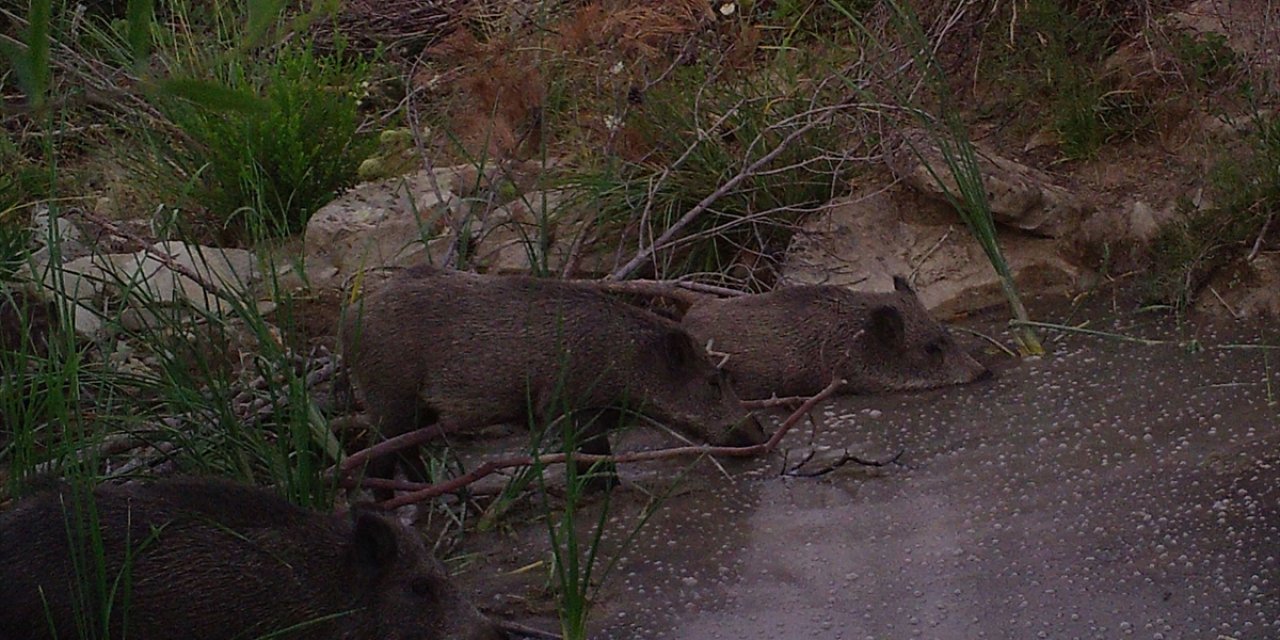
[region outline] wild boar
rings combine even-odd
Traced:
[[[681,324],[701,342],[709,343],[711,351],[727,355],[724,364],[738,393],[744,399],[815,395],[837,377],[846,380],[841,393],[869,393],[930,388],[972,382],[990,377],[990,371],[958,346],[946,328],[932,318],[904,278],[894,277],[895,291],[887,293],[854,292],[837,286],[793,286],[758,295],[700,301],[690,307]]]
[[[342,516],[305,511],[265,490],[217,480],[186,478],[163,481],[150,486],[102,486],[92,490],[59,486],[28,497],[0,517],[0,638],[7,640],[96,637],[120,638],[225,640],[263,637],[333,639],[497,640],[504,635],[464,598],[418,536],[378,509],[358,505]]]
[[[595,418],[577,439],[579,452],[607,455],[611,450],[605,434],[617,425],[623,410],[632,409],[704,441],[719,445],[747,445],[765,442],[765,434],[698,343],[676,323],[627,304],[592,288],[553,280],[518,276],[491,276],[411,268],[362,301],[362,310],[350,309],[341,331],[345,366],[376,427],[389,438],[440,421],[462,429],[532,421],[538,425],[571,411],[590,411]],[[390,478],[395,462],[385,458],[370,464],[369,475]]]

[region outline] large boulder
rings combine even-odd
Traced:
[[[173,311],[195,317],[230,314],[232,306],[222,295],[244,300],[260,277],[256,257],[250,251],[201,246],[174,241],[166,241],[133,253],[91,254],[59,264],[46,264],[31,273],[46,299],[70,301],[75,314],[74,325],[78,333],[93,338],[98,337],[107,316],[119,321],[125,329],[134,330],[155,324],[159,312],[173,318]]]
[[[355,275],[365,270],[393,266],[403,266],[431,260],[442,261],[449,246],[443,235],[460,203],[451,191],[454,172],[439,169],[434,173],[424,170],[409,175],[358,185],[317,211],[309,220],[304,235],[304,261],[306,277],[311,286],[344,288]]]
[[[1076,229],[1090,210],[1089,205],[1070,191],[1059,185],[1046,173],[1002,157],[975,145],[979,167],[987,191],[988,203],[996,223],[1038,236],[1055,238],[1067,235]],[[887,157],[888,166],[895,176],[917,191],[943,203],[948,203],[946,193],[959,194],[958,187],[940,147],[925,130],[911,129],[902,133],[900,142]]]
[[[320,209],[308,223],[305,239],[305,276],[311,287],[344,289],[367,275],[373,282],[397,268],[422,263],[442,264],[447,258],[465,257],[466,268],[493,273],[524,273],[544,269],[592,275],[607,273],[606,257],[589,242],[595,223],[561,190],[536,190],[539,167],[527,162],[477,170],[469,165],[440,169],[433,174],[423,171],[403,177],[362,184]]]
[[[909,276],[926,307],[939,316],[947,317],[1005,302],[998,277],[981,247],[949,207],[900,185],[884,189],[876,189],[832,203],[824,214],[812,218],[795,236],[782,268],[782,284],[835,284],[866,291],[891,290],[892,275]],[[999,241],[1019,288],[1026,293],[1065,292],[1075,285],[1082,273],[1058,253],[1058,242],[1009,231],[1000,231]]]

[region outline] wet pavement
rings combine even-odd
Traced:
[[[1011,364],[993,381],[943,390],[888,396],[842,398],[820,406],[818,426],[803,425],[786,438],[787,456],[727,466],[728,478],[706,462],[694,467],[621,557],[598,599],[593,626],[599,638],[1088,639],[1121,638],[1280,639],[1280,351],[1154,346],[1059,335],[1049,357]],[[1205,327],[1175,326],[1167,319],[1148,317],[1091,327],[1165,339],[1195,339],[1206,348],[1231,343],[1280,344],[1280,336],[1259,325],[1231,327],[1220,333]],[[779,474],[813,452],[803,470],[825,469],[846,450],[863,458],[888,459],[902,451],[897,463],[875,468],[849,463],[817,478]],[[605,545],[612,549],[634,518],[643,493],[633,487],[614,500],[615,521]],[[546,556],[545,527],[510,552],[509,565]],[[643,487],[659,484],[670,468],[624,468],[624,476]]]

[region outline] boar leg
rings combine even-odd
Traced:
[[[366,403],[374,417],[374,430],[389,438],[437,423],[440,417],[435,411],[422,407],[417,398],[412,396],[388,396],[372,392],[366,392]],[[397,466],[403,467],[407,479],[416,482],[428,482],[426,467],[422,460],[422,447],[415,444],[391,455],[386,455],[370,460],[365,470],[368,477],[394,479]],[[372,493],[377,501],[388,501],[394,494],[392,490],[379,488]]]
[[[592,409],[578,412],[574,415],[573,425],[578,429],[576,441],[576,452],[593,455],[611,455],[611,449],[607,435],[619,425],[622,416],[619,411],[612,409]],[[586,479],[585,486],[589,491],[599,491],[611,489],[618,484],[615,463],[595,463],[584,461],[579,461],[575,463],[578,476]]]

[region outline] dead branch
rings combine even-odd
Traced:
[[[784,471],[783,475],[794,477],[818,477],[828,474],[850,462],[869,467],[882,467],[897,463],[905,452],[903,448],[889,458],[882,460],[869,460],[850,453],[846,448],[841,457],[814,470],[801,472],[800,468],[812,460],[814,454],[811,450],[802,460],[789,470]]]
[[[702,299],[700,295],[683,289],[678,282],[672,281],[639,280],[621,281],[594,280],[574,280],[570,282],[581,283],[608,293],[638,295],[665,299],[675,303],[682,313]]]
[[[743,400],[742,404],[750,410],[767,409],[782,407],[796,407],[801,405],[809,398],[801,396],[777,397],[776,395],[770,398],[757,400]]]
[[[639,279],[622,281],[587,279],[571,279],[566,282],[591,286],[610,293],[632,294],[666,298],[689,307],[709,296],[724,297],[740,297],[750,293],[736,289],[689,280],[655,280]]]
[[[69,212],[80,216],[97,225],[113,235],[139,244],[147,254],[162,263],[165,267],[190,279],[208,293],[235,306],[240,302],[233,295],[210,283],[193,270],[180,263],[171,255],[155,247],[153,243],[146,240],[137,234],[122,228],[99,215],[83,209],[76,209]]]
[[[465,474],[444,482],[427,485],[415,491],[398,496],[383,503],[384,507],[392,509],[456,491],[501,469],[536,465],[541,466],[570,462],[607,463],[621,463],[650,461],[690,456],[751,457],[773,451],[785,435],[819,403],[834,394],[845,381],[841,379],[835,379],[822,391],[811,397],[785,420],[779,428],[766,443],[742,447],[699,445],[608,455],[554,453],[535,456],[523,455],[502,457],[486,461]],[[343,464],[344,469],[350,464],[349,460]],[[373,456],[366,454],[364,461]],[[387,451],[394,450],[388,446]]]
[[[43,476],[52,472],[58,467],[69,460],[77,462],[95,461],[111,456],[118,455],[152,444],[152,440],[139,433],[119,433],[105,436],[101,441],[87,445],[77,450],[67,459],[53,459],[35,465],[32,469],[32,476]]]
[[[1267,235],[1270,226],[1275,216],[1275,210],[1268,214],[1268,215],[1261,228],[1260,232],[1252,246],[1252,247],[1245,260],[1246,263],[1251,263],[1255,259],[1259,252]]]
[[[362,467],[370,460],[410,447],[423,444],[458,429],[461,425],[440,423],[424,428],[415,430],[383,441],[373,446],[357,452],[347,457],[341,464],[336,467],[339,477],[345,476]],[[325,474],[331,474],[336,470],[332,468]]]
[[[844,104],[834,107],[825,114],[810,121],[789,134],[770,151],[739,172],[694,206],[669,227],[655,240],[642,249],[626,263],[607,277],[613,280],[623,280],[632,273],[657,252],[682,233],[684,229],[706,211],[715,202],[730,192],[745,180],[755,175],[765,166],[774,160],[794,142],[806,134],[815,127],[826,122],[827,118],[838,109],[849,105]]]
[[[510,621],[491,618],[495,625],[508,634],[514,634],[521,637],[532,638],[536,640],[561,640],[562,636],[558,634],[541,630],[523,625]]]

